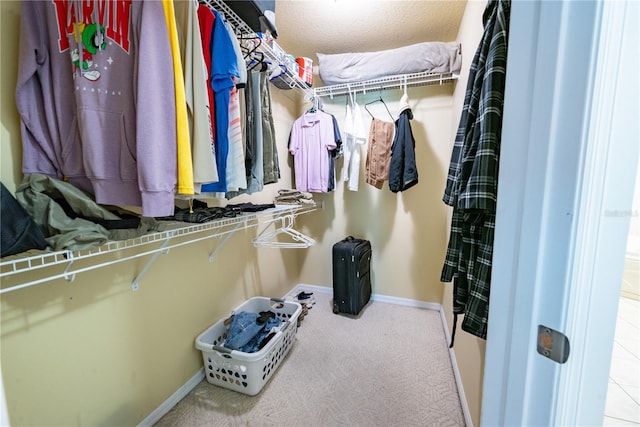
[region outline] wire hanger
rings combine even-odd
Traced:
[[[240,43],[241,49],[244,54],[244,58],[247,59],[253,53],[257,50],[261,43],[261,39],[254,36],[244,36],[240,35],[242,36],[238,36],[238,40],[242,43]]]
[[[246,42],[241,44],[241,49],[243,50],[245,62],[248,71],[252,71],[257,68],[259,68],[259,71],[266,71],[269,65],[268,61],[265,60],[265,56],[263,52],[258,49],[263,41],[259,38],[252,37],[254,38],[242,38],[243,41],[248,41],[252,45],[251,47],[245,46]]]
[[[373,104],[377,102],[381,102],[385,107],[390,117],[392,122],[395,121],[395,120],[382,97],[380,93],[378,100],[377,98],[376,100],[366,103],[365,106],[364,106],[366,110],[370,115],[373,118],[375,118],[373,114],[371,112],[367,107],[369,105]]]

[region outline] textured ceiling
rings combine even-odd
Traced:
[[[374,51],[395,48],[426,41],[456,41],[459,27],[466,4],[466,0],[448,0],[444,1],[422,0],[276,0],[276,24],[279,35],[277,42],[289,53],[295,56],[307,56],[317,61],[316,53],[341,53]]]

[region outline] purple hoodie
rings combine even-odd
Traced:
[[[176,120],[173,63],[162,1],[148,0],[48,0],[44,1],[23,1],[16,101],[20,115],[23,150],[23,174],[39,173],[66,180],[78,187],[95,195],[96,201],[102,204],[126,206],[142,206],[143,216],[165,216],[173,214],[176,179]]]

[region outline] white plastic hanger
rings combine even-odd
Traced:
[[[252,242],[255,247],[284,248],[307,248],[316,244],[315,240],[301,233],[293,228],[294,219],[293,215],[285,215],[271,220]],[[284,236],[292,240],[287,241],[283,241],[278,238]],[[276,228],[277,222],[281,222],[281,227]],[[270,231],[272,224],[275,229]]]
[[[404,92],[399,103],[399,107],[397,115],[399,118],[401,114],[404,110],[411,109],[407,92],[407,79],[405,75],[404,79],[404,83],[403,88]]]

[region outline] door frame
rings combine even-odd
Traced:
[[[481,425],[589,425],[602,423],[617,310],[638,156],[638,87],[637,74],[638,5],[632,0],[621,2],[512,2],[500,170],[490,309],[483,388]],[[571,353],[565,365],[554,362],[537,353],[537,328],[541,324],[564,333],[570,339]]]

